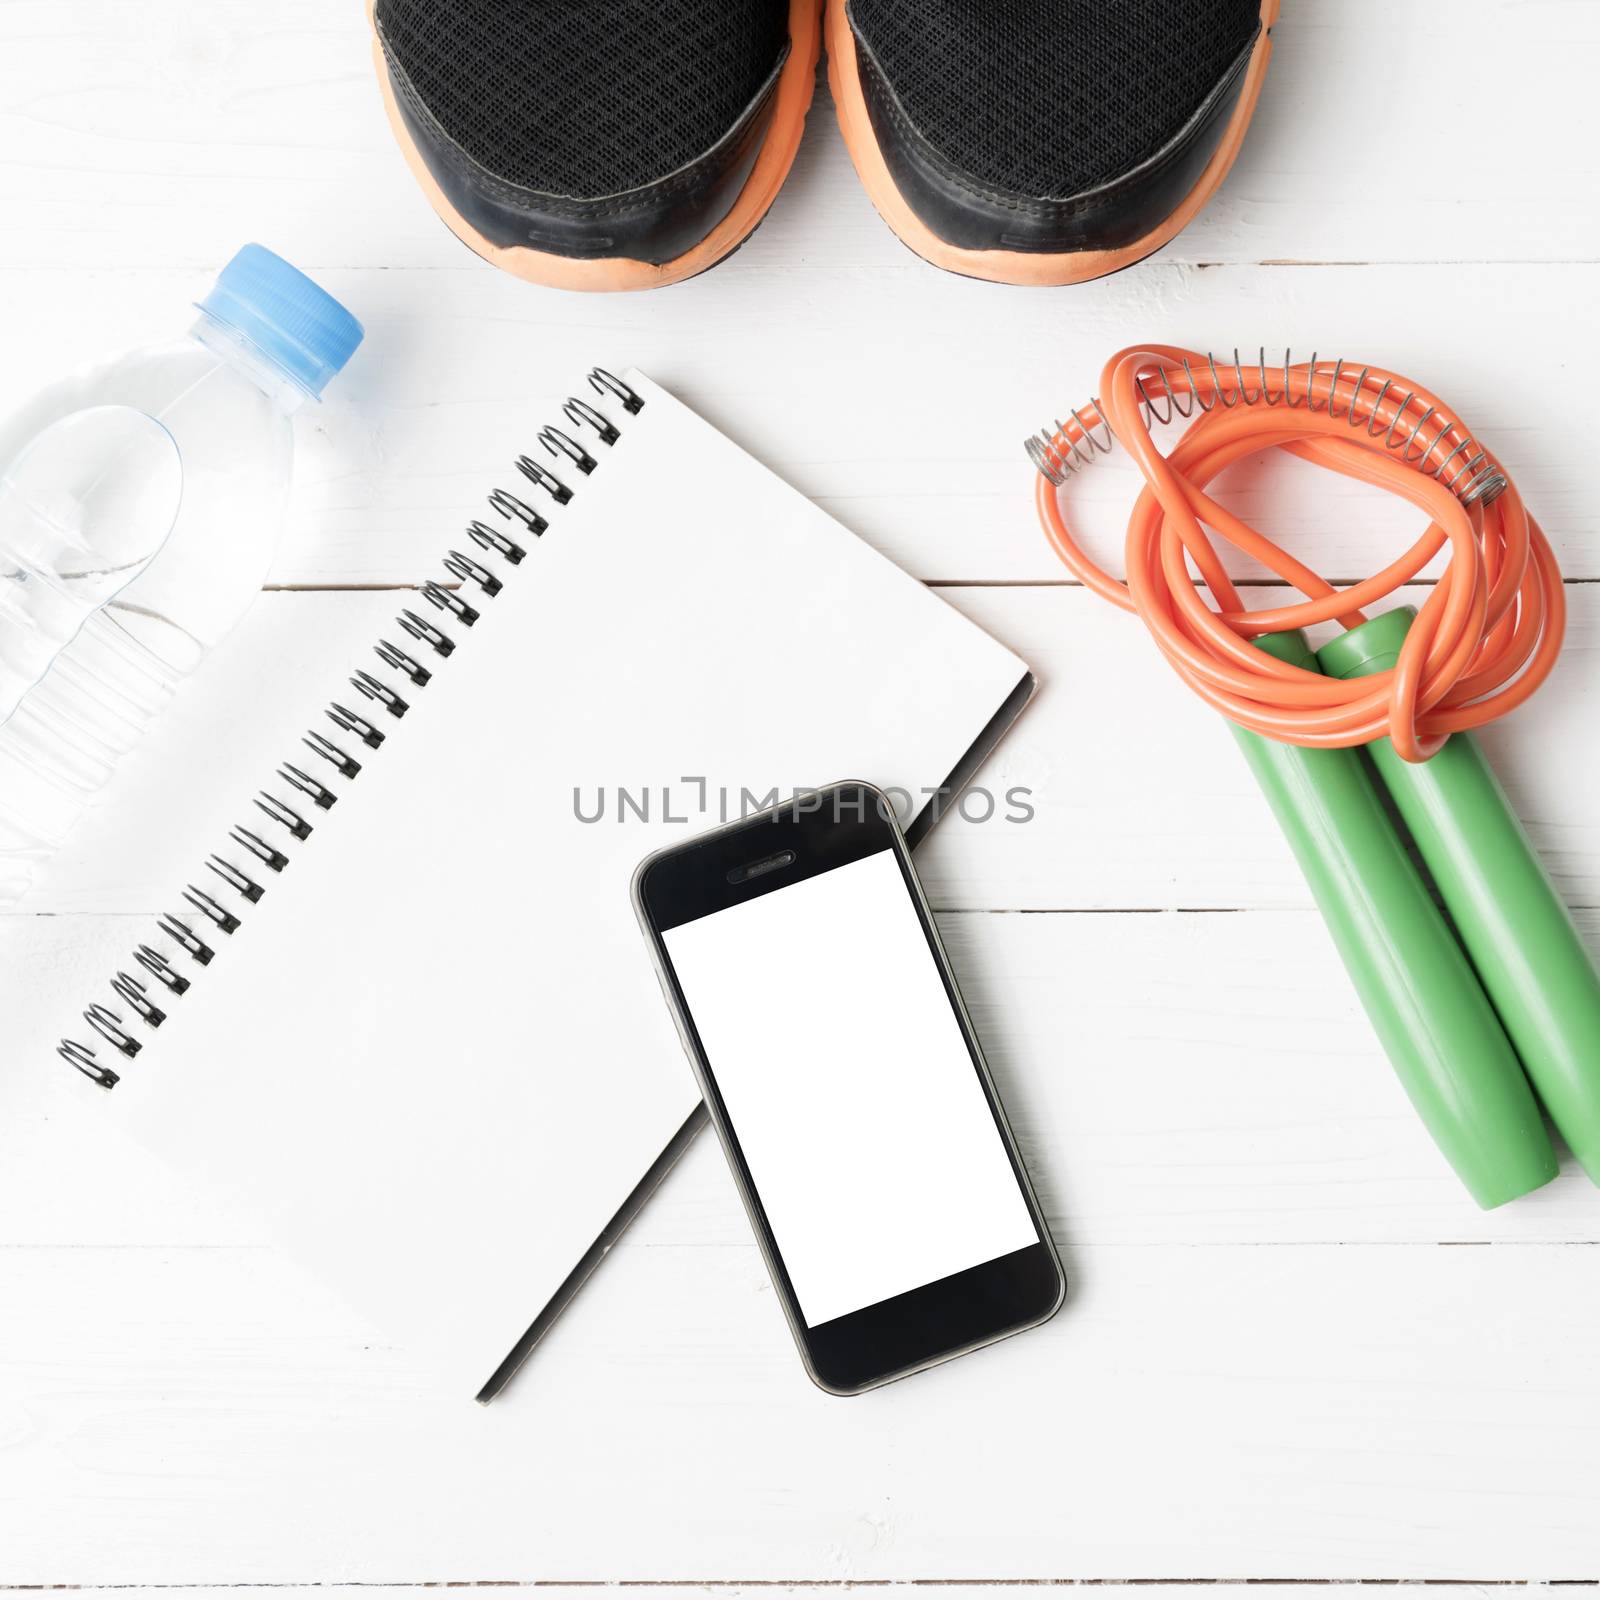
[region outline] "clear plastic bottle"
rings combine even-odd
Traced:
[[[44,429],[10,465],[0,470],[0,725],[8,720],[87,621],[146,569],[169,535],[181,504],[182,470],[176,444],[163,426],[145,413],[125,406],[99,406],[72,413]]]
[[[259,245],[248,245],[222,270],[186,339],[137,351],[50,385],[0,426],[0,658],[14,662],[9,698],[0,683],[0,905],[15,899],[172,695],[246,611],[267,574],[281,534],[293,470],[293,413],[341,370],[364,337],[360,323],[340,304],[288,263]],[[157,436],[128,423],[129,413],[142,414],[175,445],[181,478],[174,520]],[[131,509],[122,527],[104,513],[113,493]],[[122,442],[98,464],[94,455],[109,439]],[[171,532],[159,535],[165,505]]]

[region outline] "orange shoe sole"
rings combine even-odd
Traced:
[[[528,247],[495,245],[460,215],[431,173],[403,122],[376,27],[375,0],[366,0],[378,78],[391,128],[411,171],[435,211],[458,238],[489,263],[521,279],[555,288],[603,292],[639,290],[675,284],[705,271],[734,251],[758,226],[773,203],[794,161],[813,94],[821,43],[820,0],[790,0],[790,54],[780,74],[772,120],[754,166],[731,210],[698,245],[673,260],[658,264],[622,257],[580,260]]]
[[[912,251],[937,267],[972,278],[1016,285],[1059,286],[1092,280],[1130,266],[1162,247],[1181,231],[1208,202],[1233,165],[1254,112],[1271,53],[1271,31],[1281,0],[1261,0],[1262,30],[1251,57],[1237,103],[1216,152],[1189,193],[1169,216],[1142,238],[1116,249],[1042,253],[964,248],[949,244],[927,227],[908,204],[891,175],[874,134],[861,83],[855,38],[846,14],[846,0],[827,0],[826,41],[829,59],[829,78],[844,139],[859,176],[881,217]]]

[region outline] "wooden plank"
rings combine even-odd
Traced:
[[[313,267],[377,264],[463,269],[473,260],[440,226],[405,171],[380,109],[361,6],[285,0],[265,8],[234,0],[198,7],[175,0],[129,7],[114,0],[9,0],[0,70],[0,137],[8,156],[0,180],[0,262],[60,269],[106,259],[137,267],[209,264],[242,239],[260,237]],[[1588,87],[1600,65],[1600,26],[1592,6],[1567,0],[1509,9],[1490,0],[1457,0],[1446,28],[1430,8],[1363,0],[1285,6],[1272,70],[1239,164],[1205,214],[1168,249],[1168,259],[1204,262],[1274,259],[1302,261],[1592,259],[1600,252],[1600,221],[1573,197],[1588,194],[1597,116]],[[892,267],[906,280],[933,275],[906,255],[879,221],[848,166],[824,87],[797,168],[766,225],[728,271],[767,276],[798,263],[831,274]],[[1489,63],[1502,83],[1538,89],[1537,159],[1469,94]],[[1428,163],[1407,159],[1407,129],[1428,129],[1443,156]]]
[[[984,770],[985,783],[999,793],[1018,783],[1035,790],[1036,821],[1026,825],[976,824],[957,814],[928,841],[925,869],[941,905],[986,907],[1213,907],[1310,904],[1303,879],[1229,735],[1167,667],[1136,621],[1081,590],[946,590],[947,596],[1036,665],[1045,685],[1037,703]],[[1569,904],[1600,905],[1600,853],[1589,827],[1600,769],[1600,751],[1582,737],[1600,648],[1600,586],[1569,586],[1570,620],[1565,653],[1550,681],[1524,708],[1486,730],[1482,739],[1514,805]],[[1262,592],[1246,590],[1246,605],[1266,604]]]
[[[8,1583],[168,1585],[483,1579],[625,1580],[1114,1577],[1592,1578],[1599,1570],[1600,1384],[1583,1330],[1600,1314],[1600,1279],[1591,1248],[1080,1248],[1069,1252],[1074,1296],[1048,1328],[853,1403],[825,1397],[805,1381],[753,1248],[655,1244],[647,1230],[610,1259],[518,1383],[490,1410],[428,1396],[403,1355],[378,1345],[262,1250],[9,1251],[0,1377],[10,1401],[0,1469],[0,1528]]]
[[[1222,915],[946,915],[941,919],[956,967],[1058,1238],[1070,1245],[1600,1243],[1600,1203],[1590,1182],[1572,1165],[1548,1188],[1489,1214],[1477,1211],[1432,1146],[1377,1046],[1317,918],[1307,911]],[[123,1140],[98,1119],[96,1094],[53,1055],[62,1032],[86,1035],[78,1012],[97,998],[139,934],[139,918],[0,918],[0,1004],[7,1018],[7,1071],[0,1079],[0,1250],[33,1246],[153,1246],[241,1244],[260,1238]],[[708,1140],[651,1201],[657,1239],[677,1245],[739,1244],[748,1237],[717,1152]],[[160,1071],[160,1037],[128,1072]],[[305,1017],[308,1048],[334,1018]],[[271,1063],[257,1064],[262,1093],[271,1093]],[[1600,937],[1600,913],[1585,913],[1585,932]],[[244,943],[220,959],[249,960]],[[686,1071],[674,1054],[660,1070]]]
[[[423,581],[460,534],[461,508],[475,505],[511,471],[491,445],[487,420],[523,407],[532,437],[595,362],[643,367],[845,523],[919,577],[960,581],[1066,580],[1037,526],[1023,438],[1094,395],[1104,361],[1141,337],[1226,350],[1340,354],[1407,372],[1455,404],[1510,467],[1573,577],[1600,577],[1600,529],[1576,465],[1588,460],[1591,407],[1581,366],[1536,355],[1600,338],[1600,266],[1466,266],[1442,275],[1414,266],[1306,269],[1156,265],[1052,297],[1000,292],[934,272],[910,282],[901,267],[832,274],[801,265],[777,273],[740,267],[747,252],[699,290],[583,299],[542,294],[500,273],[370,269],[325,271],[322,279],[366,321],[369,342],[321,404],[302,413],[297,487],[273,583],[341,585]],[[135,343],[178,335],[232,240],[225,236],[204,268],[114,274],[90,265],[0,270],[0,299],[32,308],[10,326],[0,411],[62,371]],[[1359,576],[1386,563],[1418,534],[1415,512],[1295,462],[1272,469],[1246,463],[1222,480],[1223,498],[1335,580]],[[1116,571],[1137,478],[1120,450],[1074,483],[1068,504],[1089,545]],[[1494,341],[1461,339],[1494,307]]]
[[[922,855],[935,903],[956,908],[1134,908],[1296,906],[1309,904],[1304,882],[1228,734],[1168,670],[1135,621],[1078,588],[958,588],[944,596],[1022,654],[1041,675],[1042,693],[981,775],[997,802],[991,821],[979,797],[945,821]],[[28,908],[39,911],[153,912],[169,908],[178,889],[250,809],[250,797],[300,746],[300,735],[361,664],[406,597],[387,593],[267,594],[127,765],[63,858],[41,878]],[[1590,797],[1600,783],[1600,749],[1579,734],[1590,722],[1584,698],[1600,667],[1600,585],[1573,585],[1567,650],[1557,674],[1533,702],[1487,734],[1491,755],[1563,891],[1575,904],[1600,905],[1600,834]],[[668,782],[679,775],[639,774],[630,783]],[[1005,800],[1014,788],[1031,791],[1024,803]]]

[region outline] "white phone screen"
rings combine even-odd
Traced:
[[[813,1327],[1036,1243],[1039,1237],[894,854],[886,850],[667,930],[661,935],[806,1322]]]

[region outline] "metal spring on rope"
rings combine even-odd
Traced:
[[[1237,351],[1220,366],[1214,353],[1205,356],[1202,370],[1210,372],[1210,392],[1205,392],[1188,357],[1176,368],[1160,367],[1141,373],[1135,381],[1147,424],[1152,427],[1243,404],[1323,412],[1382,439],[1385,448],[1398,454],[1404,464],[1439,481],[1465,505],[1490,503],[1507,488],[1507,481],[1471,436],[1435,405],[1422,403],[1414,390],[1402,393],[1392,376],[1378,380],[1367,365],[1358,370],[1340,357],[1324,374],[1314,351],[1296,393],[1293,358],[1286,349],[1281,366],[1268,364],[1263,347],[1256,362],[1246,363]],[[1038,471],[1057,488],[1100,455],[1110,453],[1115,440],[1099,399],[1071,412],[1071,423],[1061,422],[1025,440],[1025,450]],[[1386,428],[1378,414],[1387,400],[1396,408]],[[1340,410],[1339,386],[1348,381],[1351,386]],[[1221,373],[1231,371],[1234,388],[1225,388]]]

